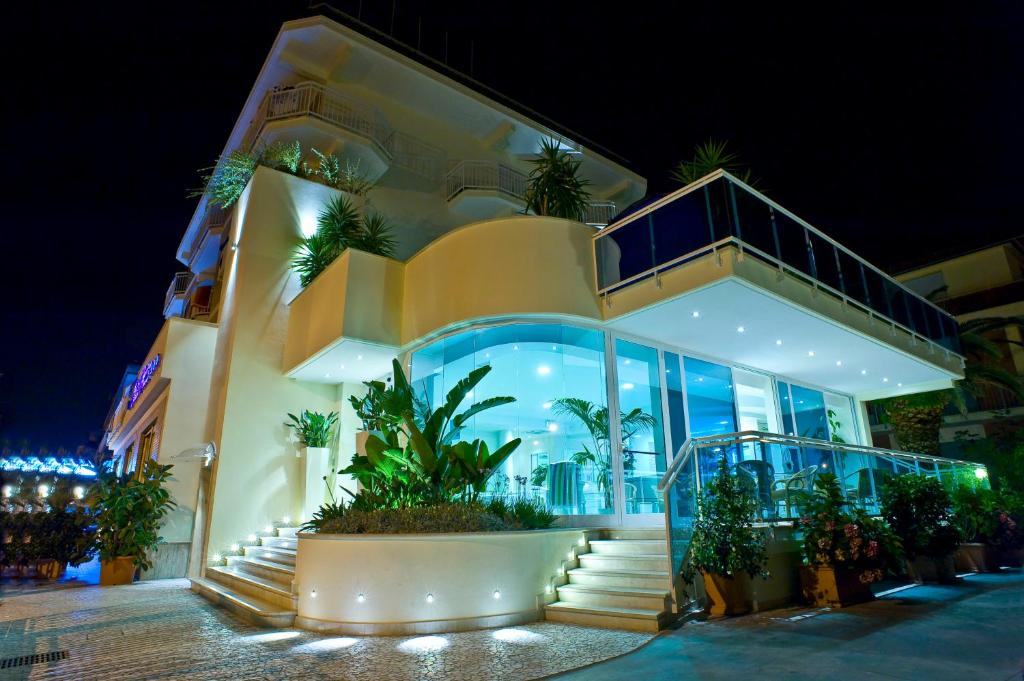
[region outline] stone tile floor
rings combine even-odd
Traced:
[[[299,630],[268,630],[248,626],[189,591],[185,580],[159,580],[122,587],[69,588],[70,584],[55,584],[50,588],[8,585],[0,597],[0,659],[54,651],[68,650],[68,659],[0,670],[0,679],[118,679],[354,679],[381,680],[429,679],[517,681],[542,677],[626,653],[651,640],[651,635],[547,623],[438,636],[402,637],[350,637],[317,635]]]

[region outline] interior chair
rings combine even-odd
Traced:
[[[757,499],[762,511],[762,517],[770,515],[775,506],[772,494],[772,486],[775,478],[774,467],[766,461],[753,459],[738,462],[734,467],[742,484],[747,485],[751,495]]]
[[[788,517],[794,505],[794,495],[800,492],[812,493],[818,465],[813,465],[805,468],[785,479],[776,481],[771,493],[771,502],[777,506],[784,503]]]

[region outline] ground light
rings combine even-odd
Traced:
[[[519,643],[535,642],[544,639],[544,636],[536,633],[520,629],[514,629],[509,628],[496,630],[492,633],[492,637],[497,640],[504,642]]]
[[[296,631],[279,631],[260,634],[256,634],[245,637],[245,640],[257,642],[271,642],[290,639],[300,636],[302,632]]]
[[[359,639],[348,637],[338,637],[334,638],[324,639],[296,646],[292,650],[298,652],[327,652],[347,648],[359,643]]]
[[[423,636],[401,642],[397,647],[399,651],[407,653],[418,653],[438,651],[448,647],[449,643],[446,638],[439,636]]]

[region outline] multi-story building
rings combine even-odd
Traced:
[[[963,374],[954,319],[790,212],[722,170],[617,219],[615,213],[644,196],[646,180],[583,140],[332,20],[318,17],[284,24],[224,148],[224,154],[281,141],[336,154],[366,172],[374,189],[353,203],[385,215],[398,231],[398,253],[392,258],[347,249],[303,290],[289,263],[300,239],[315,230],[318,213],[341,191],[302,177],[259,166],[234,206],[221,211],[202,199],[177,251],[189,270],[174,278],[164,305],[167,322],[145,363],[112,445],[122,460],[154,418],[161,433],[135,452],[165,461],[203,441],[213,442],[217,453],[194,533],[184,531],[198,506],[201,459],[179,458],[175,492],[182,514],[170,541],[192,543],[194,588],[264,623],[359,623],[360,631],[380,631],[373,619],[332,612],[326,584],[308,588],[318,559],[287,529],[324,495],[304,483],[306,462],[284,422],[289,411],[341,412],[330,469],[343,468],[356,450],[359,425],[347,399],[364,393],[363,381],[388,377],[396,357],[419,392],[434,402],[475,366],[492,367],[473,399],[510,394],[517,401],[477,415],[463,434],[496,445],[518,436],[524,442],[491,480],[487,494],[541,499],[560,516],[560,524],[633,541],[625,558],[600,557],[598,533],[579,537],[595,551],[528,594],[490,586],[481,612],[466,604],[433,616],[401,614],[404,576],[386,588],[397,609],[381,615],[396,632],[418,618],[460,626],[533,617],[547,603],[547,617],[599,622],[604,615],[641,628],[661,621],[682,535],[677,530],[692,514],[680,485],[697,486],[723,451],[761,487],[766,517],[787,512],[774,492],[832,469],[866,502],[873,496],[874,471],[923,466],[940,475],[953,472],[953,462],[914,461],[870,447],[866,400],[946,385]],[[523,214],[529,162],[549,139],[577,157],[594,201],[579,221]],[[560,407],[565,398],[581,399],[610,416],[604,456],[587,462],[577,455],[595,431]],[[619,415],[638,409],[657,425],[624,433]],[[366,543],[359,574],[374,575],[372,548]],[[532,575],[521,557],[504,568]]]
[[[1006,241],[954,256],[941,258],[898,274],[896,279],[915,292],[931,299],[961,322],[983,318],[1024,317],[1024,245],[1018,237]],[[1024,406],[1011,391],[993,386],[981,386],[980,395],[968,397],[967,413],[961,413],[953,404],[948,408],[940,435],[940,449],[948,456],[962,456],[963,437],[982,438],[992,434],[994,428],[1010,419],[1015,421],[1024,415]],[[1024,348],[1020,328],[1012,325],[988,335],[1003,351],[1000,358],[986,359],[1013,374],[1024,375]],[[872,432],[875,442],[886,447],[893,445],[891,431],[874,407],[871,411]]]

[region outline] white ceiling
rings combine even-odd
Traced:
[[[890,390],[894,393],[909,392],[912,386],[930,384],[952,378],[946,372],[849,329],[805,311],[738,280],[728,279],[653,307],[625,316],[610,323],[612,328],[709,357],[766,371],[798,381],[856,395]]]
[[[397,354],[396,349],[347,339],[343,340],[289,374],[289,377],[305,381],[329,384],[338,384],[344,382],[360,382],[379,379],[392,374],[392,360]]]

